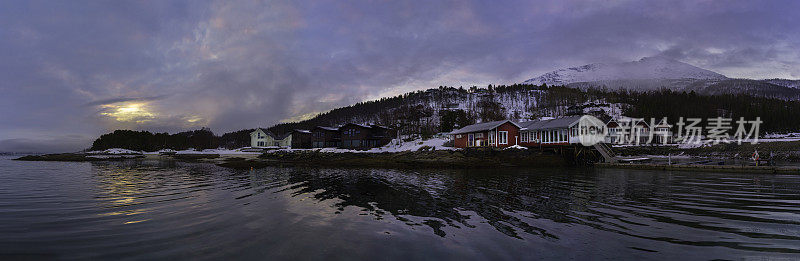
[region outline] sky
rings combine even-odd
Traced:
[[[358,102],[439,86],[480,86],[515,83],[558,69],[598,62],[624,62],[657,55],[666,56],[735,78],[800,78],[800,1],[346,1],[304,0],[280,1],[171,1],[22,1],[0,0],[0,152],[51,152],[74,151],[89,147],[95,137],[119,128],[171,133],[209,126],[217,134],[236,130],[270,126],[279,122],[305,119],[317,113]]]

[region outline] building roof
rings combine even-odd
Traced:
[[[485,131],[493,129],[498,127],[507,122],[512,124],[520,128],[520,125],[510,120],[502,120],[500,121],[495,121],[475,124],[466,126],[460,129],[452,131],[448,134],[459,134],[475,132]]]
[[[284,133],[284,134],[279,136],[275,136],[275,139],[278,140],[283,140],[290,136],[291,136],[292,132],[286,132],[288,133]]]
[[[307,134],[312,132],[309,130],[297,129],[292,130],[295,132],[304,133],[306,133]]]
[[[523,130],[539,130],[552,129],[567,128],[575,124],[581,119],[582,115],[572,116],[568,117],[537,121],[533,121],[523,122],[519,124]]]
[[[258,132],[260,130],[265,133],[265,134],[274,138],[276,137],[276,135],[270,131],[266,129],[262,128],[256,128],[253,132],[249,133],[252,134]]]
[[[317,126],[316,125],[315,129],[317,128],[330,131],[337,131],[340,129],[336,127]]]
[[[367,125],[362,124],[350,123],[346,123],[348,124],[344,124],[342,127],[350,125],[354,125],[360,127],[369,129],[370,128],[372,127]]]

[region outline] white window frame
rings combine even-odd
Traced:
[[[476,132],[475,138],[483,138],[483,133],[481,132],[477,133]]]
[[[522,132],[520,136],[521,136],[521,142],[528,142],[528,132]]]
[[[498,140],[499,144],[508,144],[508,131],[498,131]]]

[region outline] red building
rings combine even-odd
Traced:
[[[519,136],[520,126],[516,123],[510,120],[497,121],[470,125],[454,131],[448,134],[454,139],[454,146],[458,148],[475,147],[507,147],[519,144]]]
[[[454,141],[454,146],[458,148],[477,147],[507,147],[517,145],[529,147],[544,146],[553,146],[575,144],[580,143],[578,136],[578,124],[582,116],[574,116],[570,117],[545,120],[522,122],[519,123],[508,120],[481,123],[467,126],[449,133]]]

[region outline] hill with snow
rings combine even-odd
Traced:
[[[728,78],[721,74],[672,59],[665,57],[658,56],[656,57],[646,57],[637,61],[618,63],[595,63],[582,66],[556,70],[526,81],[523,83],[538,85],[544,84],[551,85],[566,85],[574,83],[585,82],[632,80],[655,80],[678,79],[705,80],[724,80]]]
[[[765,82],[776,85],[781,86],[792,88],[800,89],[800,80],[776,79],[778,78],[774,79],[772,79],[762,80]]]
[[[724,75],[666,57],[658,56],[643,58],[637,61],[617,63],[596,63],[553,71],[525,81],[522,83],[538,85],[544,84],[551,85],[561,85],[580,89],[595,88],[605,88],[611,90],[624,89],[628,90],[647,91],[665,88],[677,91],[694,91],[699,93],[711,95],[728,94],[746,94],[755,96],[781,98],[794,100],[800,98],[800,80],[773,79],[765,80],[737,79],[729,78]]]

